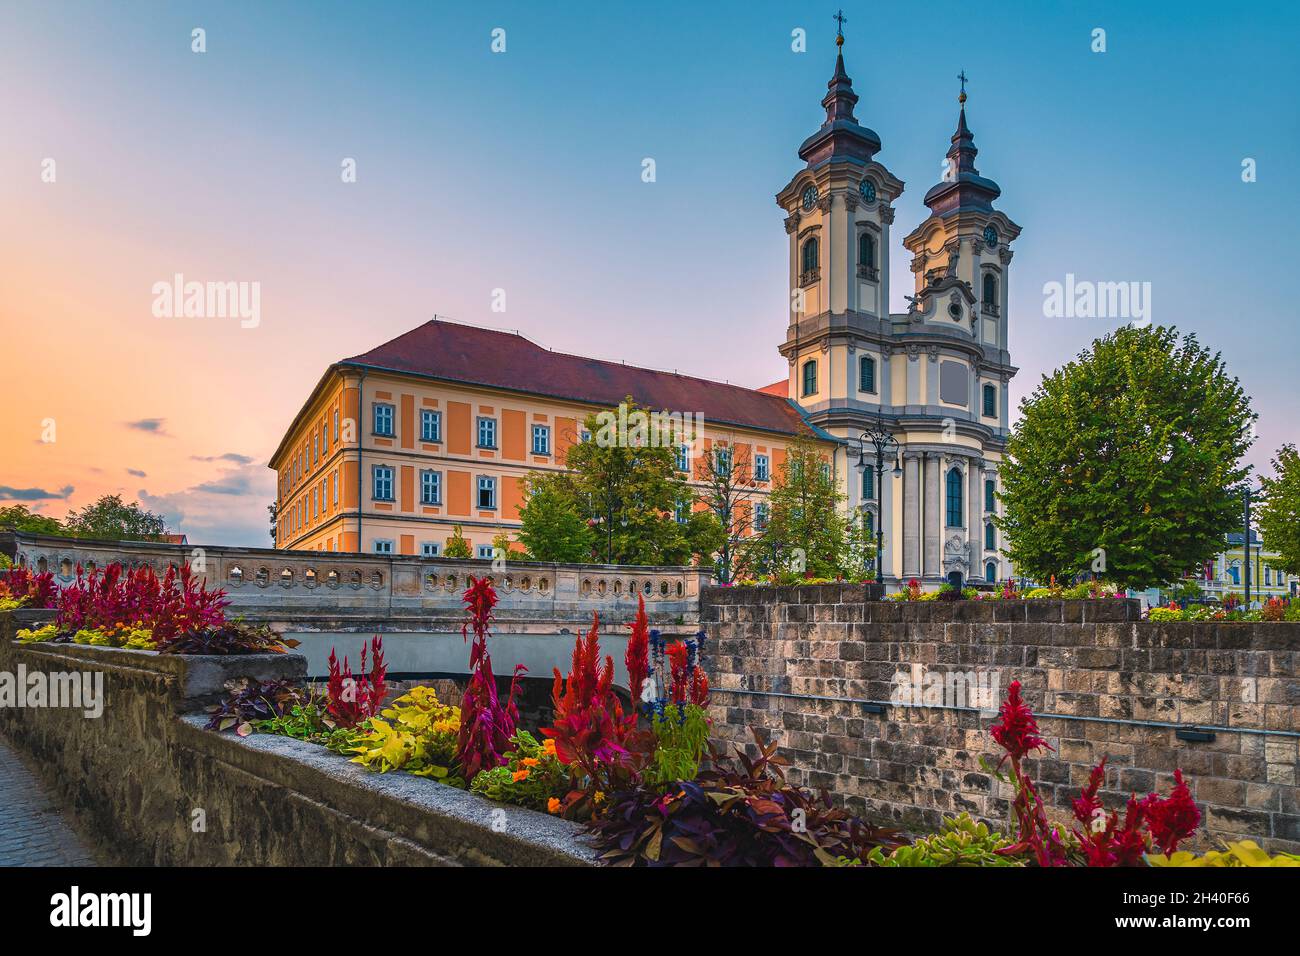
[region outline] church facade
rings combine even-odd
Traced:
[[[890,313],[889,271],[894,207],[905,184],[876,158],[882,140],[855,118],[856,95],[845,69],[840,35],[835,69],[823,102],[825,121],[797,150],[803,164],[777,196],[788,238],[790,296],[787,329],[778,349],[788,365],[787,378],[757,390],[553,352],[514,334],[434,320],[366,353],[331,364],[291,424],[269,465],[278,472],[276,547],[436,556],[457,526],[478,556],[490,556],[494,537],[519,527],[520,479],[530,470],[562,469],[567,446],[583,439],[582,420],[631,396],[642,405],[696,415],[706,423],[696,455],[726,454],[752,462],[757,488],[742,533],[761,530],[765,502],[791,440],[800,435],[820,445],[851,507],[882,541],[884,580],[892,590],[914,578],[926,583],[1004,580],[1010,573],[992,521],[997,509],[998,471],[1009,427],[1008,381],[1015,373],[1008,352],[1007,275],[1019,227],[993,205],[1001,190],[975,168],[976,147],[965,119],[965,90],[943,180],[924,195],[930,215],[902,239],[916,280],[906,313]],[[888,433],[892,445],[881,469],[864,432]],[[681,468],[698,479],[698,465],[682,458]]]
[[[975,169],[975,141],[966,121],[964,85],[943,178],[924,195],[930,215],[902,239],[916,283],[905,313],[890,313],[890,260],[894,207],[905,184],[876,158],[882,140],[855,118],[856,95],[845,69],[840,35],[836,66],[823,102],[826,121],[798,149],[804,164],[775,199],[784,212],[789,245],[790,318],[781,351],[789,365],[788,394],[811,424],[839,440],[845,495],[883,535],[885,583],[1003,580],[1010,574],[992,519],[997,514],[998,471],[1009,427],[1008,383],[1017,370],[1011,363],[1008,339],[1008,273],[1020,227],[993,206],[1001,189]],[[898,444],[877,474],[875,447],[859,439],[868,430],[887,431]]]

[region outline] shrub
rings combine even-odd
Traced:
[[[18,630],[15,636],[18,643],[23,644],[43,643],[57,639],[61,635],[57,623],[51,623],[36,629],[25,628]]]
[[[540,744],[528,731],[518,731],[511,739],[512,749],[506,752],[504,765],[482,771],[472,780],[471,791],[495,801],[558,813],[562,803],[560,799],[571,789],[568,769],[557,757],[554,741],[549,739]]]
[[[30,569],[24,566],[10,568],[4,578],[0,580],[0,610],[12,610],[22,607],[37,609],[46,609],[56,607],[57,591],[52,572],[33,573]]]
[[[870,826],[834,807],[824,790],[818,795],[785,782],[775,743],[765,743],[754,730],[759,753],[754,759],[736,747],[738,763],[718,753],[712,754],[712,768],[702,771],[696,780],[677,783],[662,794],[644,787],[629,788],[612,795],[599,818],[588,824],[603,860],[614,865],[683,866],[773,866],[836,865],[843,860],[865,862],[872,847],[894,848],[902,843],[894,831]]]
[[[106,628],[121,624],[149,627],[161,650],[178,635],[193,634],[220,627],[225,623],[224,609],[228,604],[223,590],[209,591],[205,584],[194,576],[188,564],[178,569],[170,567],[161,579],[147,565],[128,571],[121,564],[114,563],[101,570],[97,568],[86,575],[78,564],[75,582],[59,591],[56,602],[57,620],[61,632],[72,634],[84,628]]]
[[[241,737],[253,733],[255,723],[283,716],[293,705],[302,702],[302,692],[289,680],[281,679],[265,682],[257,682],[244,680],[229,686],[230,696],[219,704],[208,708],[209,719],[205,727],[210,730],[223,731],[234,729]]]
[[[1247,840],[1227,844],[1225,850],[1208,852],[1201,857],[1184,850],[1167,855],[1159,854],[1148,855],[1146,859],[1149,865],[1160,867],[1300,867],[1300,855],[1281,853],[1271,857],[1253,841]]]
[[[640,772],[642,784],[654,787],[663,787],[677,781],[695,779],[708,742],[709,722],[705,709],[697,705],[669,703],[665,706],[662,715],[656,714],[652,716],[653,752],[648,763]]]
[[[887,855],[880,846],[871,849],[868,859],[874,865],[888,867],[1012,867],[1024,865],[1024,860],[1002,854],[1012,843],[1003,834],[990,830],[984,823],[977,823],[966,813],[962,813],[958,818],[945,820],[941,831],[928,837],[917,840],[914,844],[900,847]]]
[[[165,642],[158,641],[156,629],[153,633],[158,652],[165,654],[220,655],[240,655],[266,653],[286,653],[288,648],[299,646],[299,641],[283,638],[266,625],[253,625],[238,619],[210,627],[203,627],[178,633]]]
[[[447,539],[444,554],[445,558],[467,559],[472,557],[472,552],[468,542],[463,535],[461,525],[455,525],[453,529],[453,535]]]
[[[357,734],[340,744],[341,751],[352,755],[352,761],[380,773],[396,770],[430,778],[463,789],[466,782],[457,771],[455,757],[461,714],[454,706],[442,704],[431,687],[416,687],[383,710],[381,716],[370,719]]]

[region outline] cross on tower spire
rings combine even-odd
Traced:
[[[964,104],[967,98],[965,87],[968,78],[963,69],[957,77],[960,81],[961,85],[959,97],[959,103]]]
[[[843,15],[842,8],[832,17],[837,23],[837,45],[841,45],[843,40],[843,23],[847,21],[848,18]]]

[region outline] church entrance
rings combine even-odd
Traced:
[[[963,590],[963,576],[961,571],[952,571],[947,576],[947,583],[959,590]]]

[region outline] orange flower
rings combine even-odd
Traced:
[[[539,765],[540,761],[536,758],[523,758],[519,763],[526,767],[534,767]]]
[[[549,813],[558,814],[561,808],[561,803],[559,799],[552,796],[548,801],[547,808]]]
[[[543,751],[548,754],[554,755],[556,752],[556,746],[554,738],[546,738],[543,743]]]
[[[530,772],[526,769],[513,772],[512,777],[514,782],[519,782],[528,778]]]

